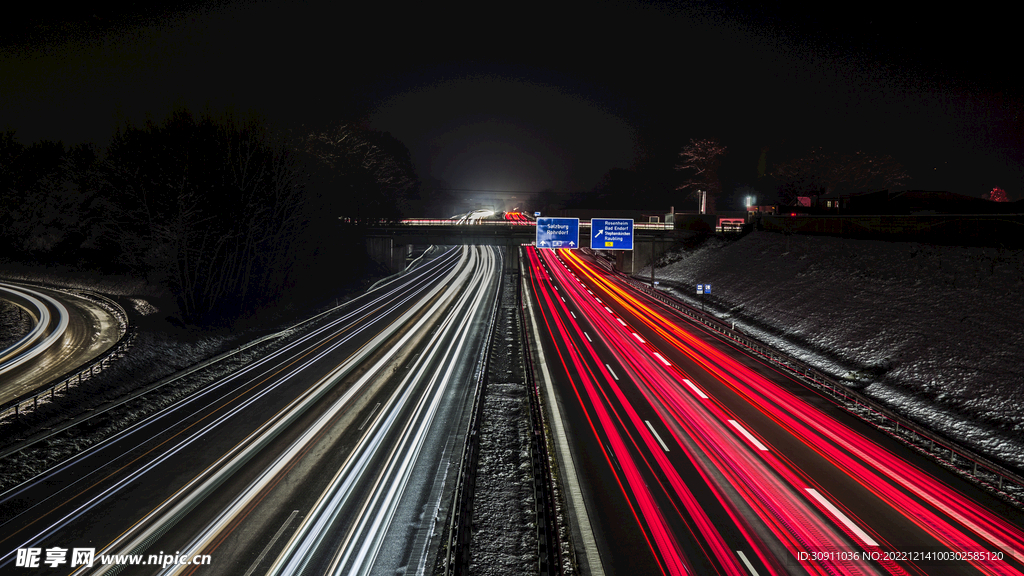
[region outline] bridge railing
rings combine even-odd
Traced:
[[[447,219],[433,219],[412,218],[401,220],[399,224],[413,226],[511,226],[536,225],[536,221],[474,220],[466,221]],[[662,222],[655,223],[649,222],[634,222],[634,230],[674,230],[674,224]],[[590,221],[585,220],[581,220],[579,224],[581,228],[589,228],[591,225]]]
[[[514,221],[492,220],[468,220],[464,221],[460,220],[444,219],[423,219],[417,218],[415,219],[405,219],[400,221],[401,225],[424,226],[471,226],[484,225],[507,226],[520,224],[522,223]]]

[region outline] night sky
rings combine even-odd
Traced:
[[[859,150],[895,156],[912,176],[907,188],[954,191],[979,197],[998,185],[1014,200],[1024,197],[1024,119],[1020,118],[1024,88],[1019,62],[1019,26],[1009,14],[924,11],[913,15],[888,3],[860,3],[816,8],[769,8],[742,2],[628,2],[380,5],[366,9],[347,2],[307,4],[268,2],[143,3],[110,9],[99,3],[60,13],[41,3],[26,17],[0,23],[0,129],[14,128],[23,144],[42,139],[105,144],[119,124],[162,118],[176,105],[258,111],[282,126],[317,126],[329,122],[359,122],[394,135],[409,147],[421,179],[463,189],[580,191],[592,189],[611,167],[668,166],[690,138],[718,137],[730,150],[721,175],[726,192],[744,184],[757,188],[756,165],[764,146],[770,163],[819,145],[844,153]]]

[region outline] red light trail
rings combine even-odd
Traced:
[[[929,561],[888,560],[910,544],[963,552],[1002,551],[1008,562],[973,556],[963,563],[942,566],[987,574],[1018,574],[1019,551],[1024,549],[1024,533],[1014,525],[794,393],[685,329],[657,302],[615,280],[573,252],[526,249],[532,288],[550,337],[564,345],[555,347],[575,396],[663,574],[693,573],[695,558],[687,558],[679,539],[694,539],[705,558],[698,561],[723,574],[748,574],[753,568],[740,547],[750,550],[768,574],[787,574],[801,553],[816,553],[799,561],[799,567],[811,574],[929,573]],[[679,472],[684,457],[715,496],[716,503],[699,500]],[[873,523],[853,511],[825,487],[839,486],[864,515],[867,503]],[[880,508],[890,510],[908,530],[896,531],[876,519]],[[825,480],[821,474],[838,471],[846,480]],[[694,363],[701,373],[688,374],[679,363]],[[617,366],[614,371],[599,349],[605,347]],[[704,511],[709,507],[725,511],[712,517]],[[803,468],[787,456],[799,452]],[[870,560],[849,551],[874,552]],[[645,420],[639,413],[653,411],[657,417]],[[785,451],[774,446],[770,438],[785,443]],[[754,411],[732,402],[742,398]],[[652,420],[668,431],[658,435]],[[713,383],[715,393],[696,382]],[[729,403],[715,396],[732,395]],[[672,529],[684,523],[686,532]]]

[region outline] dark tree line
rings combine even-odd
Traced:
[[[770,173],[776,181],[780,200],[783,204],[792,204],[798,196],[816,197],[874,191],[902,186],[910,179],[902,165],[891,156],[857,151],[850,153],[842,153],[818,147],[813,148],[804,155],[778,164]]]
[[[39,142],[26,147],[18,143],[11,132],[0,134],[0,248],[5,255],[24,254],[31,258],[54,258],[63,260],[71,257],[80,246],[88,243],[92,225],[89,203],[98,181],[98,153],[94,147],[87,145],[65,148],[63,144],[52,142]]]
[[[168,286],[176,294],[184,320],[203,324],[215,318],[238,316],[272,299],[286,283],[295,257],[295,241],[302,224],[302,191],[296,155],[255,119],[238,121],[230,117],[217,121],[209,116],[197,118],[185,111],[177,111],[165,123],[125,129],[116,134],[108,150],[104,170],[104,191],[100,201],[103,213],[104,238],[118,251],[118,262]]]
[[[260,117],[198,115],[179,109],[162,122],[119,129],[104,152],[87,145],[68,148],[61,143],[41,142],[23,147],[10,132],[0,136],[0,241],[6,256],[39,262],[60,262],[85,268],[126,270],[164,285],[176,296],[182,321],[194,324],[216,324],[246,315],[273,301],[303,276],[315,276],[314,266],[345,267],[346,263],[329,260],[352,248],[341,237],[344,223],[398,219],[404,202],[415,195],[417,181],[404,147],[388,135],[346,125],[300,134],[274,131]]]

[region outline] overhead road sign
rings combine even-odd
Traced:
[[[591,222],[591,248],[599,250],[633,250],[633,230],[634,220],[627,219],[593,218]]]
[[[565,248],[579,248],[579,218],[571,218],[541,217],[536,219],[536,247],[552,249]]]

